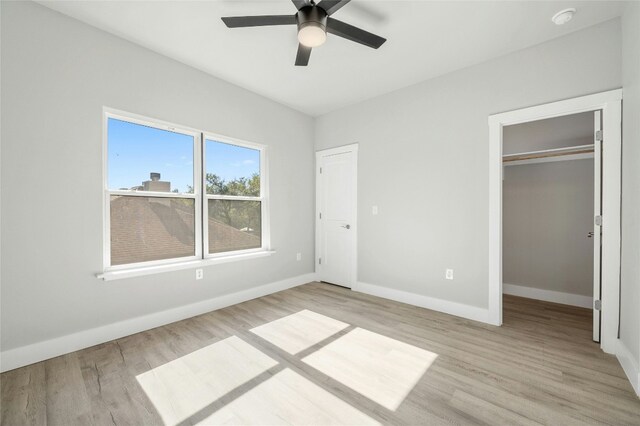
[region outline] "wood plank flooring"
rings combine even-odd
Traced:
[[[504,326],[495,327],[355,292],[328,284],[312,283],[1,374],[1,425],[122,425],[284,423],[288,422],[315,424],[338,423],[423,424],[524,424],[574,425],[578,424],[640,425],[640,404],[615,357],[603,353],[591,339],[591,314],[589,310],[510,296],[504,296]],[[376,360],[353,367],[355,373],[345,378],[324,361],[334,348],[345,357],[364,349],[350,350],[345,344],[365,345],[368,334],[373,342],[390,342],[388,353],[403,356],[394,346],[411,345],[419,362],[422,353],[434,354],[418,375],[398,370],[398,380],[374,393],[371,382],[355,383],[358,371]],[[310,321],[323,316],[348,324],[323,335],[321,319],[315,334],[292,349],[281,337],[295,332],[295,321],[281,321],[288,328],[268,330],[271,341],[258,335],[266,328],[253,329],[307,309],[321,316],[305,315]],[[186,380],[196,380],[200,377],[215,378],[218,370],[228,373],[230,388],[216,389],[210,402],[205,396],[210,390],[205,382],[191,398],[189,393],[202,384],[186,386]],[[230,359],[250,359],[255,351],[262,367],[240,380],[234,368],[246,375],[248,370],[231,364],[220,370],[215,369]],[[166,392],[186,392],[179,397],[186,405],[172,407],[176,401],[162,393],[161,386],[170,387],[173,382],[177,387]],[[397,388],[409,392],[389,404],[376,398]],[[201,365],[208,359],[216,359],[216,365]],[[242,347],[242,356],[232,356],[237,347]],[[396,380],[388,374],[379,380]],[[409,388],[401,377],[411,378]],[[183,411],[192,404],[194,413]],[[167,417],[181,412],[181,417]]]

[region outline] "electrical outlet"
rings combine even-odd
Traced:
[[[297,253],[296,255],[296,259],[297,261],[301,261],[301,253]]]
[[[196,269],[196,280],[200,280],[203,279],[203,269]]]
[[[378,213],[378,206],[372,206],[372,215],[377,215]]]
[[[453,269],[446,269],[445,279],[446,278],[448,280],[452,280],[454,279],[453,272],[454,272]]]

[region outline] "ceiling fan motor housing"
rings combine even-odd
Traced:
[[[326,32],[327,14],[324,9],[316,6],[308,6],[299,10],[296,16],[297,23],[299,31],[305,27],[310,26],[319,26],[322,30]]]

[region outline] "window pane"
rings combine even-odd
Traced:
[[[189,193],[193,192],[194,158],[193,149],[194,141],[192,136],[154,128],[115,119],[108,118],[108,187],[112,190],[124,189],[131,190]]]
[[[249,196],[260,196],[260,150],[247,148],[206,139],[206,193],[211,194]]]
[[[213,253],[258,248],[262,247],[261,234],[261,201],[224,200],[214,199],[216,200],[208,200],[208,213],[209,253]]]
[[[195,255],[195,228],[194,221],[195,205],[193,199],[156,197],[111,196],[110,207],[111,253],[111,264],[116,265],[156,260],[191,256]]]

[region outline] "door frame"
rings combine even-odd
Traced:
[[[321,250],[321,230],[322,224],[320,218],[320,196],[321,192],[320,165],[321,157],[329,155],[336,155],[349,152],[353,153],[352,158],[352,179],[353,191],[355,195],[352,199],[353,222],[351,229],[354,235],[353,238],[352,256],[353,262],[351,276],[353,280],[346,286],[351,289],[355,287],[357,282],[358,262],[357,254],[358,240],[358,218],[357,205],[358,193],[357,189],[358,165],[358,143],[352,144],[316,151],[315,171],[316,185],[315,240],[315,273],[318,280],[321,280],[321,271],[322,267],[319,261]]]
[[[622,89],[608,91],[496,114],[489,116],[489,267],[488,275],[489,283],[488,305],[489,315],[489,323],[496,325],[502,324],[502,190],[502,162],[503,126],[511,125],[591,111],[602,110],[604,140],[603,144],[602,201],[603,236],[602,240],[601,327],[601,349],[608,353],[615,353],[619,318],[620,253],[621,235],[620,227],[621,217],[621,151],[622,143],[621,120]]]

